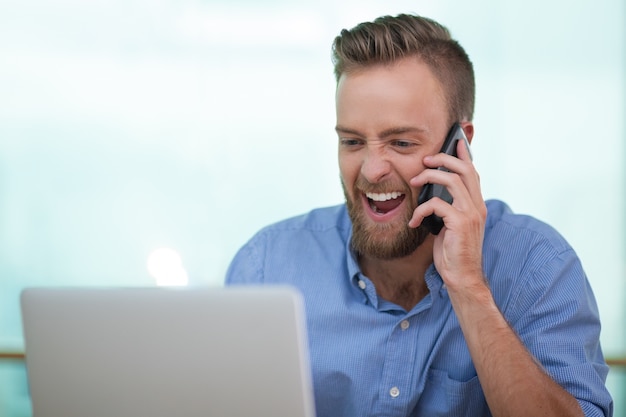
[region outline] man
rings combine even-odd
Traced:
[[[483,201],[479,181],[467,147],[459,140],[458,158],[438,152],[453,123],[458,122],[470,142],[473,136],[474,78],[472,65],[466,53],[442,25],[420,16],[384,17],[341,32],[333,46],[337,82],[336,105],[340,176],[347,204],[321,209],[265,228],[241,249],[228,270],[226,284],[290,284],[300,289],[305,299],[318,416],[611,416],[613,404],[604,384],[608,370],[598,342],[600,326],[595,300],[575,252],[552,228],[534,219],[513,214],[502,201]],[[444,185],[454,199],[451,204],[437,197],[418,205],[419,192],[427,183]],[[445,223],[439,234],[430,234],[421,221],[434,213]]]

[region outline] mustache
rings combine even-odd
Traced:
[[[372,183],[370,182],[362,176],[358,176],[354,185],[354,189],[365,193],[369,192],[374,193],[384,193],[396,191],[400,192],[404,194],[409,194],[411,190],[406,184],[402,183],[395,183],[391,181],[387,181],[378,183]]]

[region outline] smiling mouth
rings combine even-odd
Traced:
[[[369,192],[365,194],[370,207],[374,213],[381,214],[385,214],[397,208],[403,201],[405,197],[405,194],[400,192],[395,191],[388,193],[373,193]]]

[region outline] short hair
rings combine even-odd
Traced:
[[[351,29],[343,29],[333,42],[332,53],[335,77],[338,82],[343,73],[348,73],[376,65],[388,65],[407,57],[416,57],[424,62],[431,70],[442,86],[444,93],[451,123],[455,121],[472,120],[474,111],[475,95],[475,83],[473,66],[466,52],[457,41],[452,38],[448,29],[434,20],[417,15],[402,14],[395,16],[386,16],[380,17],[371,22],[364,22]]]

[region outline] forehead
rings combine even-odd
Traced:
[[[442,120],[447,121],[447,109],[442,87],[439,81],[424,62],[416,58],[407,58],[388,65],[377,65],[360,69],[342,74],[337,83],[336,100],[338,123],[345,125],[369,123],[385,123],[389,125],[399,124],[406,125],[414,124],[429,125],[433,123],[438,123]]]

